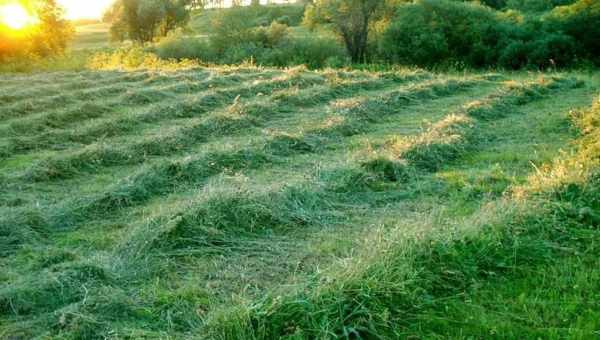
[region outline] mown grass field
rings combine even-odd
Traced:
[[[72,50],[76,51],[90,49],[98,49],[111,47],[111,43],[110,30],[110,25],[105,23],[93,23],[89,24],[75,25],[75,38],[72,43]]]
[[[600,93],[600,78],[594,73],[479,73],[439,74],[410,69],[383,72],[347,71],[309,71],[301,67],[284,70],[241,66],[171,70],[93,71],[0,76],[0,338],[173,338],[265,339],[282,338],[592,338],[600,336],[599,253],[597,182],[583,175],[584,161],[573,166],[567,160],[588,149],[573,142],[587,137],[590,145],[597,143],[597,116],[586,115]],[[574,167],[583,171],[575,178],[563,179]]]

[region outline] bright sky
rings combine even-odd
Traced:
[[[112,4],[114,0],[58,0],[57,2],[64,7],[66,11],[66,15],[68,19],[97,19],[101,18],[105,10]]]

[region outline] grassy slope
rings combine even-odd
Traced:
[[[276,306],[270,330],[239,327],[230,306],[250,306],[251,313],[261,313],[262,295],[283,296],[331,276],[342,263],[359,270],[362,254],[391,235],[433,233],[479,215],[481,206],[500,197],[509,187],[525,183],[534,165],[551,161],[575,137],[568,120],[569,109],[589,106],[600,82],[582,74],[587,86],[574,88],[569,82],[547,90],[549,76],[512,74],[505,79],[475,75],[457,77],[407,71],[386,74],[263,70],[250,67],[178,71],[94,72],[2,77],[4,90],[0,145],[0,248],[0,337],[13,335],[85,338],[106,336],[119,337],[201,336],[208,331],[217,338],[240,329],[244,337],[272,337],[284,334],[323,336],[343,335],[333,319],[320,319],[318,324],[301,324],[308,314],[299,316],[298,327],[278,323]],[[484,335],[497,325],[508,329],[521,318],[534,318],[519,309],[529,301],[507,304],[510,298],[495,297],[506,310],[491,313],[489,294],[500,283],[490,280],[466,302],[458,296],[447,303],[450,313],[438,316],[436,306],[413,319],[421,321],[393,330],[409,334]],[[434,123],[455,112],[474,115],[475,122],[430,134],[422,129],[424,119]],[[509,101],[519,90],[506,92],[508,78],[540,88],[540,96],[525,93],[526,103]],[[501,286],[507,296],[534,283],[523,277]],[[465,111],[463,105],[479,100],[497,105],[489,109]],[[564,264],[534,270],[557,276],[574,260],[566,259]],[[467,324],[456,324],[468,313],[481,317]],[[552,297],[552,289],[539,284],[539,295]],[[570,303],[578,309],[584,301],[573,295]],[[18,87],[36,78],[35,88]],[[481,112],[492,113],[492,117],[477,118]],[[456,140],[454,132],[470,137]],[[363,329],[344,329],[366,334]],[[595,327],[584,319],[585,327]]]
[[[72,50],[76,51],[80,50],[95,49],[100,49],[110,47],[110,24],[102,23],[93,23],[95,24],[76,25],[76,32],[74,41],[72,43]]]

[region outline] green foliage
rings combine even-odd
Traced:
[[[252,6],[244,7],[243,11],[247,13],[247,17],[252,26],[269,26],[271,23],[276,22],[292,27],[298,26],[301,24],[304,13],[304,6],[292,4],[290,5],[280,4],[282,5],[270,5]],[[213,22],[223,15],[230,11],[236,12],[241,10],[238,6],[233,8],[213,9],[206,9],[194,13],[190,23],[191,28],[195,30],[198,34],[211,34],[213,31]]]
[[[196,59],[205,62],[210,62],[218,59],[217,53],[207,41],[192,37],[187,36],[179,32],[175,32],[162,39],[152,49],[161,59]]]
[[[481,3],[489,7],[500,10],[501,9],[503,9],[506,5],[507,0],[482,0]]]
[[[23,32],[11,28],[0,22],[0,61],[7,64],[21,60],[28,62],[35,63],[39,59],[48,58],[63,54],[74,35],[74,30],[71,24],[64,19],[64,10],[53,0],[33,0],[28,8],[40,21],[33,26],[25,28]]]
[[[600,3],[593,0],[580,0],[569,6],[557,7],[544,18],[552,27],[556,27],[561,31],[573,38],[576,43],[575,55],[580,58],[587,58],[600,64],[600,42],[593,37],[600,35],[600,25],[597,24],[600,22]]]
[[[559,6],[570,5],[577,0],[506,0],[506,8],[528,13],[532,12],[536,13],[543,12],[551,10],[555,7]],[[495,8],[501,8],[500,6]]]
[[[465,3],[442,0],[424,0],[409,4],[403,5],[397,10],[397,15],[384,35],[380,47],[381,52],[389,59],[398,62],[425,65],[433,65],[444,61],[459,62],[475,66],[482,66],[495,63],[501,50],[495,45],[504,41],[508,24],[501,21],[497,13],[487,7],[471,3]]]
[[[328,67],[341,67],[348,63],[346,53],[338,41],[330,37],[304,35],[300,36],[290,35],[286,25],[275,22],[266,27],[253,25],[248,23],[253,15],[245,12],[246,8],[237,10],[233,8],[224,12],[215,23],[215,33],[211,34],[208,42],[198,38],[193,38],[180,34],[173,34],[162,40],[152,48],[157,55],[164,59],[197,59],[205,63],[224,64],[235,64],[249,61],[262,65],[285,67],[303,64],[314,69]]]
[[[368,55],[368,50],[369,34],[372,33],[372,24],[381,17],[386,3],[384,0],[327,0],[316,2],[307,9],[304,21],[307,26],[312,27],[320,23],[330,23],[332,27],[344,43],[352,62],[357,63],[365,62]]]
[[[281,69],[252,66],[206,66],[202,64],[160,60],[138,48],[99,55],[96,70],[1,76],[0,93],[0,334],[5,337],[78,339],[131,338],[273,339],[278,338],[424,338],[458,333],[476,338],[488,336],[496,324],[476,325],[467,316],[506,318],[499,330],[545,338],[557,334],[593,335],[599,314],[588,303],[597,281],[598,178],[590,175],[598,162],[598,118],[585,110],[572,113],[582,138],[581,155],[571,160],[570,140],[576,137],[567,120],[569,108],[588,104],[599,83],[597,77],[585,75],[586,88],[569,75],[520,72],[497,74],[435,74],[416,69],[388,69],[384,71]],[[523,288],[534,300],[521,310],[496,312],[490,305],[473,306],[469,313],[456,312],[462,302],[494,301],[494,306],[510,306],[523,300],[517,290],[521,278],[538,278],[553,289],[542,305],[529,281]],[[572,260],[579,275],[579,289],[539,265],[550,266],[559,258]],[[513,214],[513,197],[523,197],[523,213]],[[560,154],[555,168],[540,165]]]
[[[590,39],[589,32],[596,30],[597,14],[598,10],[592,2],[578,2],[572,6],[558,7],[550,14],[544,17],[534,16],[520,17],[511,12],[502,13],[474,3],[455,2],[446,0],[421,0],[414,3],[401,5],[396,16],[384,34],[379,46],[380,54],[387,60],[400,63],[431,66],[442,63],[467,65],[477,67],[482,67],[496,65],[509,68],[534,67],[539,68],[568,66],[583,58],[596,59],[598,49],[596,40]]]
[[[189,19],[188,1],[184,0],[121,0],[114,3],[112,8],[108,11],[105,20],[112,20],[111,33],[114,40],[122,41],[128,39],[140,43],[152,42],[157,37],[163,37],[177,28],[183,27],[188,23]]]
[[[327,67],[340,67],[348,64],[348,58],[344,49],[335,39],[324,37],[293,37],[283,42],[274,48],[269,50],[265,50],[262,55],[257,56],[256,62],[264,65],[283,66],[290,66],[302,64],[315,69]]]
[[[267,26],[261,26],[256,22],[257,12],[262,11],[261,7],[249,8],[236,7],[222,12],[213,20],[213,29],[210,36],[210,45],[216,56],[209,62],[232,64],[250,60],[261,64],[283,66],[305,62],[312,65],[323,65],[324,60],[318,54],[305,59],[302,55],[294,55],[305,46],[298,46],[305,41],[289,37],[288,26],[274,21]],[[330,48],[318,52],[327,57],[331,56]],[[306,53],[317,52],[316,48],[308,51]],[[319,47],[323,47],[322,43]]]

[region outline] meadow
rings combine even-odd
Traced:
[[[598,249],[600,217],[598,162],[600,77],[594,72],[434,72],[413,68],[391,68],[387,71],[280,69],[248,65],[208,67],[171,61],[149,67],[101,67],[79,71],[0,75],[0,338],[56,338],[79,339],[104,338],[292,339],[313,338],[594,338],[600,328]]]

